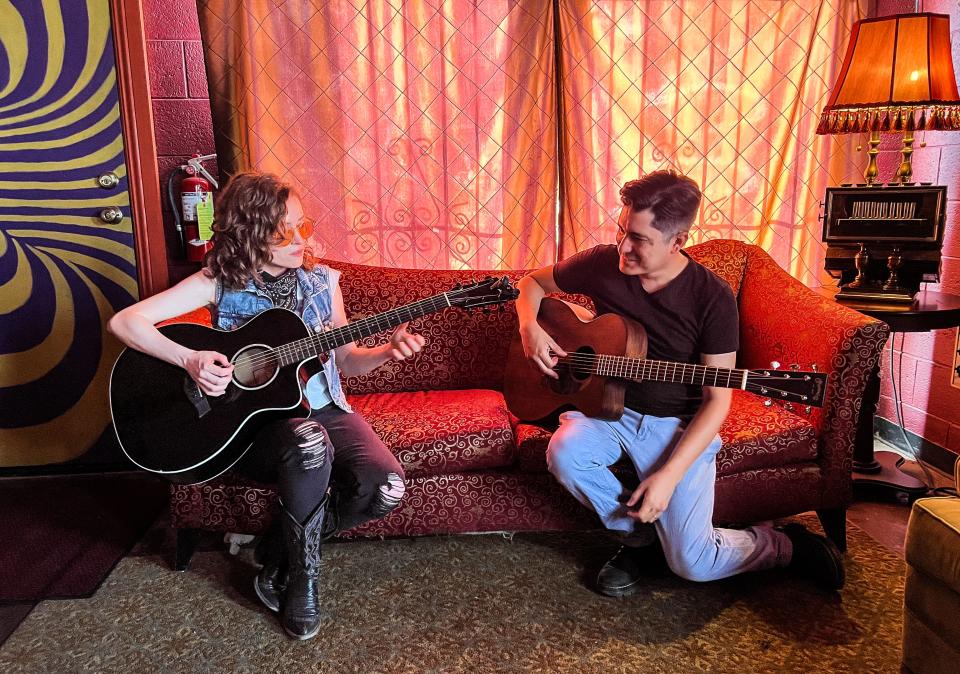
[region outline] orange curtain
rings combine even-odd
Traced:
[[[274,172],[295,185],[319,226],[314,240],[316,254],[335,259],[395,267],[424,268],[519,268],[550,263],[556,259],[557,130],[551,0],[411,2],[365,1],[200,0],[199,8],[221,176],[249,167]]]
[[[818,210],[826,187],[854,177],[863,159],[853,155],[848,137],[816,136],[817,118],[828,96],[852,26],[859,14],[856,0],[816,0],[808,3],[761,0],[695,0],[634,2],[560,0],[560,66],[562,89],[564,211],[561,224],[560,258],[614,237],[621,184],[658,168],[674,168],[696,179],[705,193],[692,243],[712,238],[735,238],[760,245],[796,277],[813,286],[824,279]]]

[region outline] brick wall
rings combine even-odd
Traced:
[[[167,240],[171,282],[175,282],[199,268],[196,264],[187,263],[181,259],[166,191],[168,175],[195,153],[206,154],[215,153],[210,109],[196,3],[183,0],[143,0],[143,6],[150,80],[164,218],[168,235]],[[208,163],[207,167],[216,178],[216,165]]]

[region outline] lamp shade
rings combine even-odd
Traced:
[[[951,52],[948,14],[917,13],[861,20],[854,25],[840,74],[820,118],[817,134],[832,134],[930,129],[941,130],[960,130],[960,101]]]

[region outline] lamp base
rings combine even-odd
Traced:
[[[897,289],[885,290],[881,287],[873,286],[852,287],[848,284],[842,287],[836,296],[836,300],[842,300],[877,303],[912,304],[916,295],[905,289]]]

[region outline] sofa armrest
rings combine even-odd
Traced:
[[[812,412],[810,418],[818,433],[818,454],[826,491],[841,498],[835,505],[845,504],[850,498],[853,447],[865,388],[889,334],[889,327],[884,323],[857,312],[811,290],[785,272],[761,249],[751,246],[744,281],[739,297],[741,342],[740,365],[750,368],[768,367],[773,359],[786,365],[796,363],[806,370],[813,364],[830,376],[823,408]]]
[[[175,317],[158,323],[156,327],[161,327],[166,325],[184,323],[191,323],[211,327],[212,325],[212,316],[210,307],[205,306]]]

